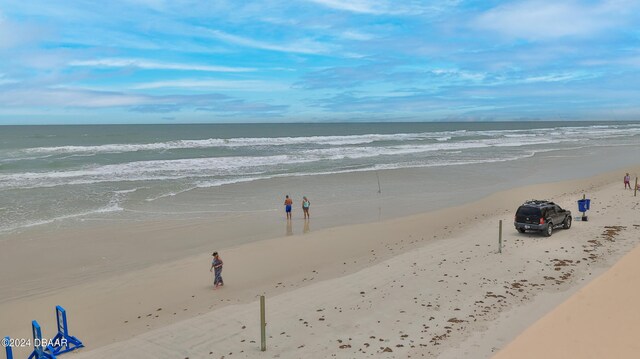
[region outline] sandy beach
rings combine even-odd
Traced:
[[[496,193],[471,203],[391,220],[337,227],[221,248],[226,287],[212,291],[209,252],[136,269],[118,268],[89,280],[60,277],[61,288],[30,293],[28,282],[2,295],[0,332],[16,338],[29,337],[29,320],[36,319],[43,325],[45,337],[54,335],[54,305],[61,304],[69,311],[71,333],[83,339],[87,348],[80,351],[76,358],[122,358],[287,357],[366,357],[378,352],[387,357],[489,357],[513,338],[608,268],[640,241],[637,198],[622,189],[618,171],[584,179],[521,187]],[[557,230],[550,239],[534,233],[519,234],[512,228],[513,210],[527,198],[551,198],[576,214],[575,201],[584,194],[593,200],[589,222],[576,222],[570,230]],[[205,224],[167,222],[117,228],[124,233],[137,233],[144,238],[180,231],[185,235],[196,235],[207,228]],[[268,352],[260,354],[257,295],[267,295]],[[504,251],[497,252],[497,221],[504,221]],[[45,270],[54,274],[56,266],[82,266],[82,263],[58,263],[53,258]],[[31,250],[28,241],[13,241],[14,249]],[[143,251],[145,239],[131,243],[131,250]],[[304,222],[295,218],[292,225],[303,226]],[[16,348],[20,356],[28,349]],[[74,238],[82,238],[81,230]]]

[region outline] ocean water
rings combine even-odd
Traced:
[[[70,219],[82,219],[92,215],[126,212],[137,213],[139,208],[153,208],[154,202],[166,201],[195,190],[207,189],[214,191],[234,184],[289,177],[407,168],[461,166],[486,163],[511,162],[549,152],[559,153],[601,147],[633,146],[640,144],[640,123],[616,122],[501,122],[497,123],[395,123],[319,124],[164,125],[62,126],[0,126],[0,234],[34,226]]]

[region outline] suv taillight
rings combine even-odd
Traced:
[[[539,224],[544,224],[545,222],[544,218],[540,218]]]

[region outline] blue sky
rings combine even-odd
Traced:
[[[455,0],[433,1],[334,0],[244,1],[119,0],[107,1],[0,1],[0,124],[47,123],[126,123],[352,121],[640,120],[640,2],[624,0],[590,1],[473,1]]]

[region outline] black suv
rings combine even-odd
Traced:
[[[514,224],[516,229],[522,234],[527,230],[541,231],[547,237],[552,235],[553,229],[561,227],[568,230],[571,226],[572,220],[571,211],[563,209],[554,203],[549,201],[544,201],[532,200],[526,202],[518,208],[515,217]]]

